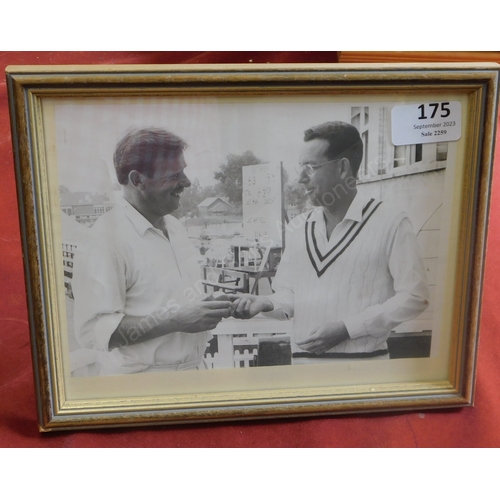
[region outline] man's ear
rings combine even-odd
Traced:
[[[345,158],[342,158],[340,165],[341,167],[341,172],[340,174],[342,179],[345,179],[349,173],[350,171],[350,163],[349,159]]]
[[[135,170],[131,170],[133,171],[130,171],[128,177],[129,183],[138,188],[142,187],[143,181],[141,173]]]

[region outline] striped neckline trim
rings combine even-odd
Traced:
[[[351,244],[357,237],[368,221],[383,202],[376,203],[372,198],[365,206],[362,211],[362,216],[361,221],[354,221],[346,233],[326,254],[322,254],[318,246],[316,236],[316,221],[309,220],[313,212],[307,217],[305,228],[306,247],[309,258],[318,276],[321,277],[326,271]]]

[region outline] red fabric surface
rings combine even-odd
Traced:
[[[3,73],[0,86],[0,160],[2,179],[0,186],[0,281],[2,291],[0,305],[0,350],[3,354],[0,364],[0,447],[498,447],[500,443],[500,390],[500,340],[496,331],[500,322],[500,309],[495,304],[500,296],[499,288],[500,266],[494,250],[500,243],[500,155],[496,157],[485,277],[475,407],[470,408],[370,415],[340,416],[325,418],[279,420],[118,430],[101,430],[38,434],[33,377],[31,361],[20,235],[5,77]],[[0,54],[0,68],[12,64],[48,64],[203,63],[256,62],[336,62],[338,53],[332,52],[76,52],[5,52]]]

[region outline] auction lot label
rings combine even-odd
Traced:
[[[395,146],[405,145],[454,141],[460,139],[461,135],[461,103],[457,101],[442,101],[440,102],[425,102],[418,104],[396,106],[392,108],[392,141]]]

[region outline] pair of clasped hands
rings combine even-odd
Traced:
[[[233,317],[241,319],[249,319],[263,311],[269,311],[273,309],[273,305],[269,300],[262,296],[255,296],[250,294],[228,295],[218,292],[199,301],[191,302],[183,306],[174,314],[173,319],[176,331],[180,331],[188,333],[196,333],[208,330],[213,330],[220,322],[224,318]]]
[[[202,302],[202,309],[206,309],[214,319],[218,318],[220,320],[217,323],[224,318],[233,317],[239,319],[249,319],[261,312],[273,311],[273,305],[271,301],[264,296],[258,296],[250,294],[238,294],[230,295],[217,292],[205,298]]]
[[[214,329],[223,318],[227,318],[231,316],[240,319],[248,319],[252,318],[261,312],[269,312],[273,310],[274,306],[272,302],[264,296],[258,296],[250,294],[241,294],[229,295],[221,293],[216,293],[206,298],[201,302],[202,306],[198,313],[201,313],[206,321],[204,325],[207,330]],[[321,354],[350,338],[344,323],[341,320],[336,322],[328,323],[312,330],[308,337],[295,343],[303,350],[315,354]]]

